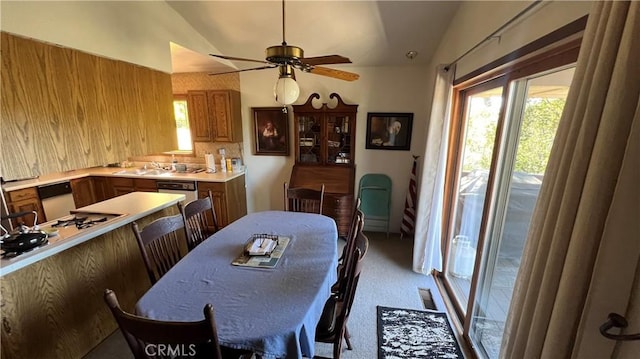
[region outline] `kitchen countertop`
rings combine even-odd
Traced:
[[[0,277],[56,254],[137,220],[151,214],[174,205],[186,198],[183,194],[177,194],[146,192],[133,192],[72,211],[75,212],[109,214],[117,214],[116,218],[103,224],[77,231],[65,238],[62,230],[58,236],[51,236],[48,244],[13,258],[0,258]],[[57,222],[58,219],[38,225],[42,228],[46,228]]]
[[[244,175],[244,172],[224,172],[208,173],[204,172],[194,173],[181,173],[171,172],[166,174],[156,175],[146,175],[122,173],[117,172],[132,170],[136,168],[100,167],[94,167],[85,169],[75,170],[59,173],[43,175],[37,178],[5,183],[3,186],[4,191],[8,192],[21,189],[55,183],[67,181],[74,179],[91,176],[119,177],[136,178],[143,178],[161,180],[180,180],[204,182],[226,182],[240,176]]]

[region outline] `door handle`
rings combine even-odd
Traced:
[[[626,318],[616,313],[609,313],[608,319],[605,323],[601,325],[599,329],[601,334],[606,338],[618,341],[627,341],[640,340],[640,333],[630,334],[613,334],[608,332],[609,329],[614,328],[626,328],[628,325]]]

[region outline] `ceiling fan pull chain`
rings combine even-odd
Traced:
[[[282,0],[282,28],[283,40],[282,45],[285,46],[287,45],[285,37],[285,0]]]

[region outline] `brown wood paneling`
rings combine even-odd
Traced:
[[[2,277],[0,282],[2,297],[2,358],[81,358],[114,331],[117,326],[102,297],[104,290],[108,288],[115,291],[123,308],[128,311],[132,311],[136,301],[151,287],[130,224],[122,227]],[[137,221],[142,227],[157,218],[178,213],[177,207],[173,206]]]
[[[177,147],[172,106],[171,78],[168,74],[120,61],[99,57],[74,50],[23,38],[2,32],[1,36],[2,62],[0,75],[2,79],[1,121],[2,129],[0,149],[3,155],[1,172],[6,180],[31,177],[53,172],[59,172],[124,160],[129,156],[144,155],[173,149]]]

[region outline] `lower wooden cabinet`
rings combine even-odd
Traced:
[[[91,177],[93,182],[94,195],[96,202],[100,202],[109,199],[113,197],[113,191],[111,190],[109,181],[107,177]]]
[[[86,178],[72,179],[70,182],[71,187],[75,205],[77,209],[78,208],[84,207],[92,204],[97,202],[95,193],[94,188],[94,181],[92,177],[84,177]]]
[[[109,183],[113,196],[114,197],[133,192],[137,191],[142,192],[157,192],[156,180],[153,179],[141,178],[109,177]]]
[[[213,202],[217,217],[219,226],[223,227],[247,214],[245,180],[245,176],[241,176],[226,182],[198,182],[198,197],[201,198],[208,196],[208,191],[211,190],[213,198]]]
[[[8,192],[7,205],[9,213],[28,212],[36,211],[38,218],[38,223],[42,223],[46,221],[46,219],[36,187],[27,188]],[[14,226],[23,223],[28,226],[32,226],[34,221],[34,215],[32,214],[12,220]]]

